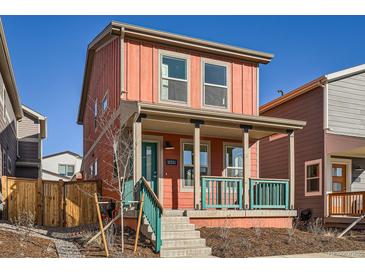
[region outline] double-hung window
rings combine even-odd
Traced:
[[[67,176],[70,177],[74,175],[74,165],[60,164],[58,166],[58,171],[59,175],[63,176]]]
[[[234,146],[226,146],[225,149],[225,158],[226,176],[229,177],[243,177],[243,149],[242,147]]]
[[[190,187],[194,186],[194,144],[190,143],[184,143],[183,146],[183,186],[186,187]],[[208,145],[206,144],[201,144],[200,149],[200,172],[201,176],[205,176],[208,175],[209,166]]]
[[[102,101],[102,109],[104,113],[107,109],[108,107],[108,94],[106,93]]]
[[[305,196],[309,196],[320,195],[322,194],[321,186],[322,168],[322,161],[323,160],[319,159],[318,160],[308,161],[305,162]]]
[[[187,59],[169,56],[167,55],[161,55],[161,87],[160,100],[170,102],[182,103],[186,104],[188,100],[188,96]]]
[[[204,106],[218,107],[223,108],[227,108],[228,99],[227,66],[223,65],[211,64],[212,63],[203,62],[204,77],[203,78],[203,100]]]

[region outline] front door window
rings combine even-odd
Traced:
[[[155,143],[143,142],[142,149],[142,176],[149,182],[152,189],[156,194],[157,196],[157,144]]]
[[[333,164],[332,167],[332,191],[335,192],[342,192],[346,191],[346,165],[342,164]]]

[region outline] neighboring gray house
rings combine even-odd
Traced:
[[[0,165],[0,176],[14,176],[15,174],[17,151],[17,121],[23,117],[22,109],[17,89],[11,62],[4,31],[1,20],[0,18]]]
[[[80,172],[81,165],[82,161],[82,157],[76,153],[69,151],[64,151],[52,155],[44,156],[42,160],[42,180],[60,180],[69,181]]]
[[[42,174],[41,170],[42,148],[42,140],[46,138],[47,130],[47,118],[41,114],[23,105],[22,107],[24,116],[18,123],[18,128],[17,132],[18,138],[18,158],[16,162],[16,177],[31,178],[41,178]]]

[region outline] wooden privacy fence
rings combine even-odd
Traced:
[[[339,193],[332,193],[328,194],[328,207],[330,216],[339,215],[359,216],[365,212],[365,192],[341,192]]]
[[[14,220],[23,214],[27,214],[33,216],[35,221],[38,225],[58,227],[59,226],[73,227],[83,225],[97,223],[97,215],[95,207],[94,196],[95,193],[101,193],[101,183],[98,181],[75,181],[70,182],[58,181],[51,181],[9,177],[3,176],[1,181],[2,183],[2,193],[5,204],[4,211],[4,218],[10,220]]]

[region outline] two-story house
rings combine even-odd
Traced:
[[[41,178],[42,172],[41,162],[42,158],[42,140],[46,138],[47,132],[47,118],[43,115],[24,105],[22,105],[23,114],[23,118],[17,123],[18,153],[16,164],[16,171],[15,173],[16,177],[31,178]]]
[[[10,56],[2,23],[0,18],[0,165],[0,176],[14,176],[15,174],[17,154],[17,121],[23,117],[23,113],[12,67]]]
[[[76,153],[71,151],[64,151],[45,156],[42,159],[42,174],[41,178],[44,180],[57,180],[70,181],[76,174],[80,172],[82,160],[82,157]]]
[[[116,22],[112,22],[88,45],[83,85],[77,122],[83,125],[83,141],[84,157],[82,169],[87,178],[98,177],[104,181],[113,179],[113,152],[105,150],[107,129],[96,122],[99,115],[108,115],[108,126],[128,127],[133,137],[133,180],[135,184],[142,176],[147,180],[165,214],[171,210],[188,217],[190,222],[198,226],[222,226],[229,218],[230,226],[243,227],[260,226],[291,227],[291,216],[297,216],[294,207],[294,131],[302,129],[306,122],[258,115],[259,93],[259,66],[270,62],[274,55],[270,54]],[[288,156],[290,165],[283,179],[276,180],[259,178],[258,140],[276,133],[285,134],[290,142]],[[113,195],[105,186],[102,193],[107,196]]]
[[[307,126],[297,133],[295,143],[296,147],[295,180],[296,184],[295,207],[299,211],[310,209],[314,217],[324,218],[325,222],[334,224],[339,222],[348,223],[353,221],[353,217],[365,213],[365,102],[364,98],[365,86],[365,64],[322,76],[264,105],[260,109],[261,115],[293,119],[307,120]],[[263,140],[260,145],[260,174],[264,176],[277,177],[279,178],[285,174],[285,169],[282,164],[286,157],[288,142],[280,136]]]

